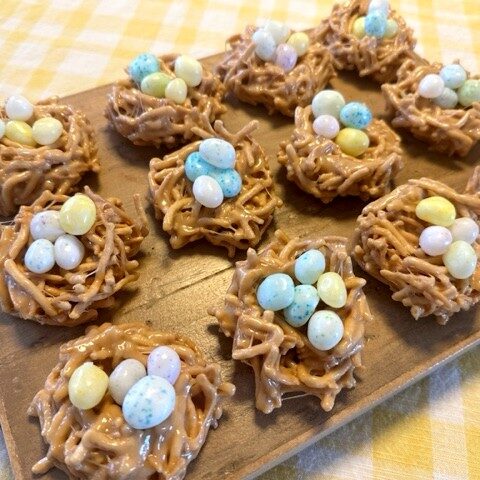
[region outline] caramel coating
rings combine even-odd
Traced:
[[[392,38],[383,38],[379,39],[369,36],[358,39],[352,32],[352,27],[356,19],[367,14],[368,7],[370,0],[351,0],[345,4],[340,3],[335,4],[331,13],[314,32],[314,37],[328,48],[333,57],[335,68],[342,70],[350,70],[357,69],[360,77],[369,76],[379,83],[395,81],[397,71],[404,61],[414,57],[413,50],[416,44],[413,34],[413,30],[407,26],[403,18],[392,9],[390,17],[398,23],[398,33]]]
[[[332,59],[327,49],[318,42],[309,33],[310,45],[306,54],[298,58],[297,64],[290,72],[286,72],[280,67],[271,62],[266,62],[260,59],[255,53],[255,46],[252,40],[252,36],[257,27],[247,26],[245,33],[232,36],[226,41],[229,49],[221,63],[217,66],[215,71],[222,79],[228,91],[233,93],[239,100],[253,105],[262,104],[267,108],[269,115],[277,111],[288,116],[293,116],[296,106],[307,106],[319,90],[323,89],[330,79],[335,76]]]
[[[218,137],[230,142],[236,149],[236,161],[235,168],[242,177],[242,189],[236,197],[224,199],[223,203],[215,209],[206,208],[196,201],[192,192],[192,182],[185,177],[184,164],[189,154],[199,149],[200,140],[162,158],[153,158],[150,162],[149,182],[152,201],[157,219],[163,219],[162,227],[170,236],[170,243],[173,248],[178,249],[191,242],[204,238],[213,244],[227,248],[229,256],[234,256],[236,248],[246,249],[257,244],[273,218],[274,209],[282,203],[275,193],[267,158],[262,148],[250,135],[258,126],[258,121],[252,121],[235,134],[228,132],[221,121],[216,121],[214,127],[205,130],[195,127],[194,132],[197,137],[204,138]]]
[[[158,98],[142,93],[138,87],[131,78],[120,80],[115,83],[108,97],[105,115],[117,131],[136,145],[143,146],[147,145],[172,147],[197,139],[192,131],[194,127],[206,128],[227,110],[222,103],[225,89],[219,78],[203,67],[203,75],[201,84],[196,87],[188,87],[187,99],[181,106],[166,98]],[[158,57],[160,70],[170,74],[174,77],[174,62],[178,55],[170,54]]]
[[[367,205],[358,219],[354,237],[354,257],[361,267],[368,273],[389,286],[393,294],[391,298],[410,308],[411,315],[416,319],[434,314],[438,323],[445,324],[453,314],[462,310],[467,310],[480,300],[480,267],[478,263],[473,276],[464,280],[454,279],[448,272],[440,256],[432,257],[425,254],[419,246],[419,237],[422,231],[428,224],[416,217],[415,208],[419,201],[429,196],[441,196],[453,203],[457,212],[457,217],[469,217],[479,223],[480,207],[479,187],[480,183],[480,170],[477,166],[466,188],[465,193],[461,194],[440,182],[428,178],[412,179],[389,194]],[[478,257],[480,253],[480,245],[478,239],[473,245]]]
[[[418,93],[418,86],[422,78],[428,74],[438,74],[444,65],[438,63],[418,65],[413,61],[406,61],[398,71],[398,81],[394,84],[382,85],[382,91],[387,103],[387,107],[394,116],[392,123],[394,127],[407,129],[418,139],[430,145],[430,149],[450,155],[466,156],[480,139],[480,102],[475,102],[471,107],[465,108],[461,106],[455,109],[443,109],[428,99],[420,97]],[[480,78],[480,76],[469,76],[469,78]]]
[[[246,260],[237,262],[236,269],[223,306],[210,309],[209,313],[217,318],[222,332],[233,339],[232,358],[250,365],[254,369],[256,388],[256,407],[266,414],[282,405],[282,396],[295,391],[318,397],[324,410],[328,411],[332,409],[337,394],[344,388],[351,388],[355,386],[354,370],[362,365],[361,354],[364,344],[364,324],[372,318],[362,289],[366,280],[354,276],[351,260],[347,253],[346,246],[347,239],[342,237],[322,237],[318,235],[291,239],[282,232],[277,230],[275,240],[259,253],[252,249],[248,250]],[[326,258],[326,271],[334,271],[342,276],[348,292],[347,303],[343,308],[335,310],[344,322],[344,335],[339,344],[329,351],[317,351],[310,343],[306,334],[306,327],[295,328],[286,323],[281,312],[264,311],[257,303],[256,290],[260,281],[272,273],[283,272],[293,277],[295,258],[308,249],[320,249]]]
[[[232,384],[222,381],[220,366],[215,363],[208,363],[202,353],[192,341],[178,334],[158,332],[140,323],[113,325],[106,323],[98,327],[89,327],[85,336],[71,341],[60,347],[59,361],[49,375],[42,390],[37,393],[30,406],[28,414],[39,417],[42,437],[48,445],[47,455],[31,469],[34,474],[45,473],[54,466],[62,470],[72,478],[101,480],[134,478],[139,480],[155,478],[166,480],[180,480],[184,478],[188,464],[197,456],[206,439],[210,427],[215,428],[222,414],[222,398],[234,395],[235,388]],[[170,417],[157,427],[144,430],[133,429],[125,421],[121,409],[107,393],[101,403],[92,410],[80,410],[72,405],[68,396],[68,382],[75,369],[89,360],[100,366],[108,375],[123,359],[132,358],[146,364],[149,353],[159,345],[166,345],[175,350],[182,360],[181,373],[175,384],[176,398],[175,408]]]
[[[53,97],[37,103],[34,107],[34,112],[30,123],[44,117],[52,117],[60,121],[63,126],[63,132],[59,139],[53,144],[45,146],[29,147],[13,142],[4,136],[0,140],[0,215],[5,216],[15,215],[21,205],[31,205],[46,189],[60,195],[70,194],[73,186],[79,182],[84,174],[89,171],[98,172],[100,168],[97,156],[97,147],[94,133],[90,123],[83,113],[68,105],[60,104],[58,97]],[[5,109],[0,108],[0,119],[6,119]]]
[[[63,195],[55,195],[48,191],[44,192],[31,206],[23,206],[15,217],[12,225],[1,227],[0,246],[0,306],[4,312],[44,324],[72,326],[94,320],[98,314],[98,309],[113,306],[115,302],[114,295],[128,284],[136,280],[138,275],[135,271],[139,263],[131,258],[137,253],[144,238],[148,233],[145,216],[138,195],[134,198],[138,216],[134,222],[123,209],[121,201],[114,198],[105,200],[86,187],[84,193],[96,204],[97,218],[93,227],[85,235],[77,236],[85,248],[85,256],[79,266],[72,270],[66,271],[57,266],[47,273],[35,274],[26,269],[23,260],[30,238],[30,225],[33,215],[44,210],[60,210],[61,206],[70,197]]]

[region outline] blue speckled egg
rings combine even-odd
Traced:
[[[151,74],[159,71],[159,64],[157,58],[153,54],[147,53],[140,54],[132,60],[128,67],[128,73],[137,84],[140,84],[144,77]]]
[[[294,300],[284,311],[285,320],[293,327],[299,327],[305,324],[313,314],[319,302],[319,296],[316,288],[311,285],[297,285],[294,290]]]
[[[295,277],[303,284],[310,285],[314,284],[325,269],[325,257],[321,251],[312,249],[305,252],[296,259],[294,266]]]
[[[203,159],[210,164],[218,168],[227,169],[234,168],[235,164],[236,156],[235,150],[232,144],[220,138],[209,138],[201,142],[199,149],[199,151]]]
[[[187,158],[185,162],[185,174],[188,179],[193,182],[200,176],[205,175],[210,175],[215,168],[203,159],[198,151],[191,153]]]
[[[443,67],[438,75],[443,79],[445,86],[451,89],[458,89],[463,85],[467,78],[467,74],[465,70],[461,65],[457,64],[451,64]]]
[[[371,36],[378,38],[384,37],[386,31],[387,25],[387,16],[380,10],[372,10],[365,18],[365,29],[366,35]]]
[[[147,375],[134,384],[127,393],[124,399],[122,409],[125,420],[132,427],[136,429],[146,429],[154,427],[160,424],[170,416],[175,406],[176,395],[173,386],[165,379],[157,376]]]
[[[265,278],[259,286],[257,290],[257,299],[260,306],[266,310],[279,311],[289,306],[293,301],[295,288],[293,280],[289,275],[282,273],[275,273]]]
[[[240,193],[242,186],[242,179],[239,173],[234,169],[219,169],[213,167],[213,169],[209,175],[216,179],[219,184],[221,188],[225,198],[230,198],[234,197]]]
[[[358,102],[348,102],[342,109],[340,113],[340,119],[343,124],[347,127],[358,129],[364,129],[371,123],[372,119],[372,114],[369,108],[365,104]]]

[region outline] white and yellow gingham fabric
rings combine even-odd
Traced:
[[[132,57],[141,51],[189,53],[198,57],[222,51],[226,37],[242,30],[247,23],[257,23],[270,18],[286,21],[295,29],[313,27],[328,14],[333,3],[329,0],[0,0],[0,97],[21,92],[32,99],[73,93],[115,80]],[[262,476],[262,480],[366,480],[372,479],[451,480],[480,480],[480,349],[478,348],[399,395]],[[459,57],[471,71],[480,72],[480,0],[392,0],[393,4],[415,30],[418,41],[417,51],[431,60],[451,61]],[[0,480],[13,478],[0,434]]]

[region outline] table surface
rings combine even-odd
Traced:
[[[2,59],[1,97],[20,92],[34,101],[50,95],[65,95],[113,81],[122,75],[122,70],[132,57],[142,51],[161,53],[175,51],[199,57],[222,51],[225,37],[241,30],[248,23],[257,24],[268,18],[286,21],[295,29],[310,28],[328,15],[332,4],[328,1],[316,2],[309,0],[189,0],[0,0],[0,44]],[[262,480],[365,479],[397,479],[472,480],[480,478],[480,349],[475,349],[412,387],[262,476]],[[393,0],[392,4],[415,30],[418,41],[417,52],[432,61],[450,62],[458,57],[472,72],[480,71],[480,4],[478,0],[411,0],[407,1]],[[0,480],[13,479],[0,433]]]

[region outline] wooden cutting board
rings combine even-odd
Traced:
[[[226,406],[219,428],[211,432],[199,456],[189,467],[187,479],[204,480],[252,478],[363,413],[480,342],[480,316],[477,309],[455,315],[446,326],[438,326],[432,317],[415,322],[405,307],[391,300],[388,288],[369,276],[365,291],[375,320],[367,328],[367,339],[364,353],[365,369],[360,373],[357,388],[338,395],[336,405],[330,413],[323,412],[317,400],[311,397],[287,400],[282,408],[267,416],[254,409],[254,380],[250,368],[230,359],[231,341],[219,334],[215,320],[207,314],[207,307],[220,301],[231,280],[233,262],[227,258],[226,251],[200,241],[175,252],[170,248],[167,237],[155,219],[147,198],[148,159],[163,153],[154,149],[135,147],[109,128],[103,114],[108,85],[74,95],[65,99],[88,114],[97,132],[102,170],[98,176],[90,175],[84,181],[102,195],[122,197],[129,212],[134,213],[132,194],[141,193],[150,223],[151,233],[144,243],[140,257],[140,278],[136,285],[120,294],[117,308],[102,314],[100,321],[126,322],[137,321],[147,322],[159,329],[181,332],[193,338],[211,358],[222,365],[225,377],[237,386],[237,394]],[[32,478],[31,467],[45,452],[37,419],[27,418],[26,411],[29,403],[56,362],[59,344],[83,333],[84,327],[71,329],[43,326],[0,314],[0,418],[15,476],[19,480]],[[313,232],[351,236],[356,218],[365,204],[355,198],[338,198],[327,207],[286,180],[284,170],[279,168],[275,158],[279,142],[288,138],[293,128],[293,120],[282,116],[267,116],[263,108],[251,107],[229,99],[224,121],[229,129],[236,130],[252,119],[258,119],[261,125],[255,135],[269,155],[278,193],[285,205],[278,210],[263,243],[280,227],[290,235],[300,235]],[[396,180],[398,185],[410,178],[429,176],[462,190],[480,153],[480,148],[461,160],[429,153],[427,147],[405,134],[403,140],[405,167]],[[364,100],[377,116],[382,117],[385,107],[378,85],[347,73],[334,80],[332,86],[342,92],[348,100]],[[65,479],[65,475],[53,469],[43,479]],[[220,57],[206,59],[205,64],[213,65]],[[244,253],[240,252],[236,259],[244,259]],[[366,276],[358,268],[357,275]]]

